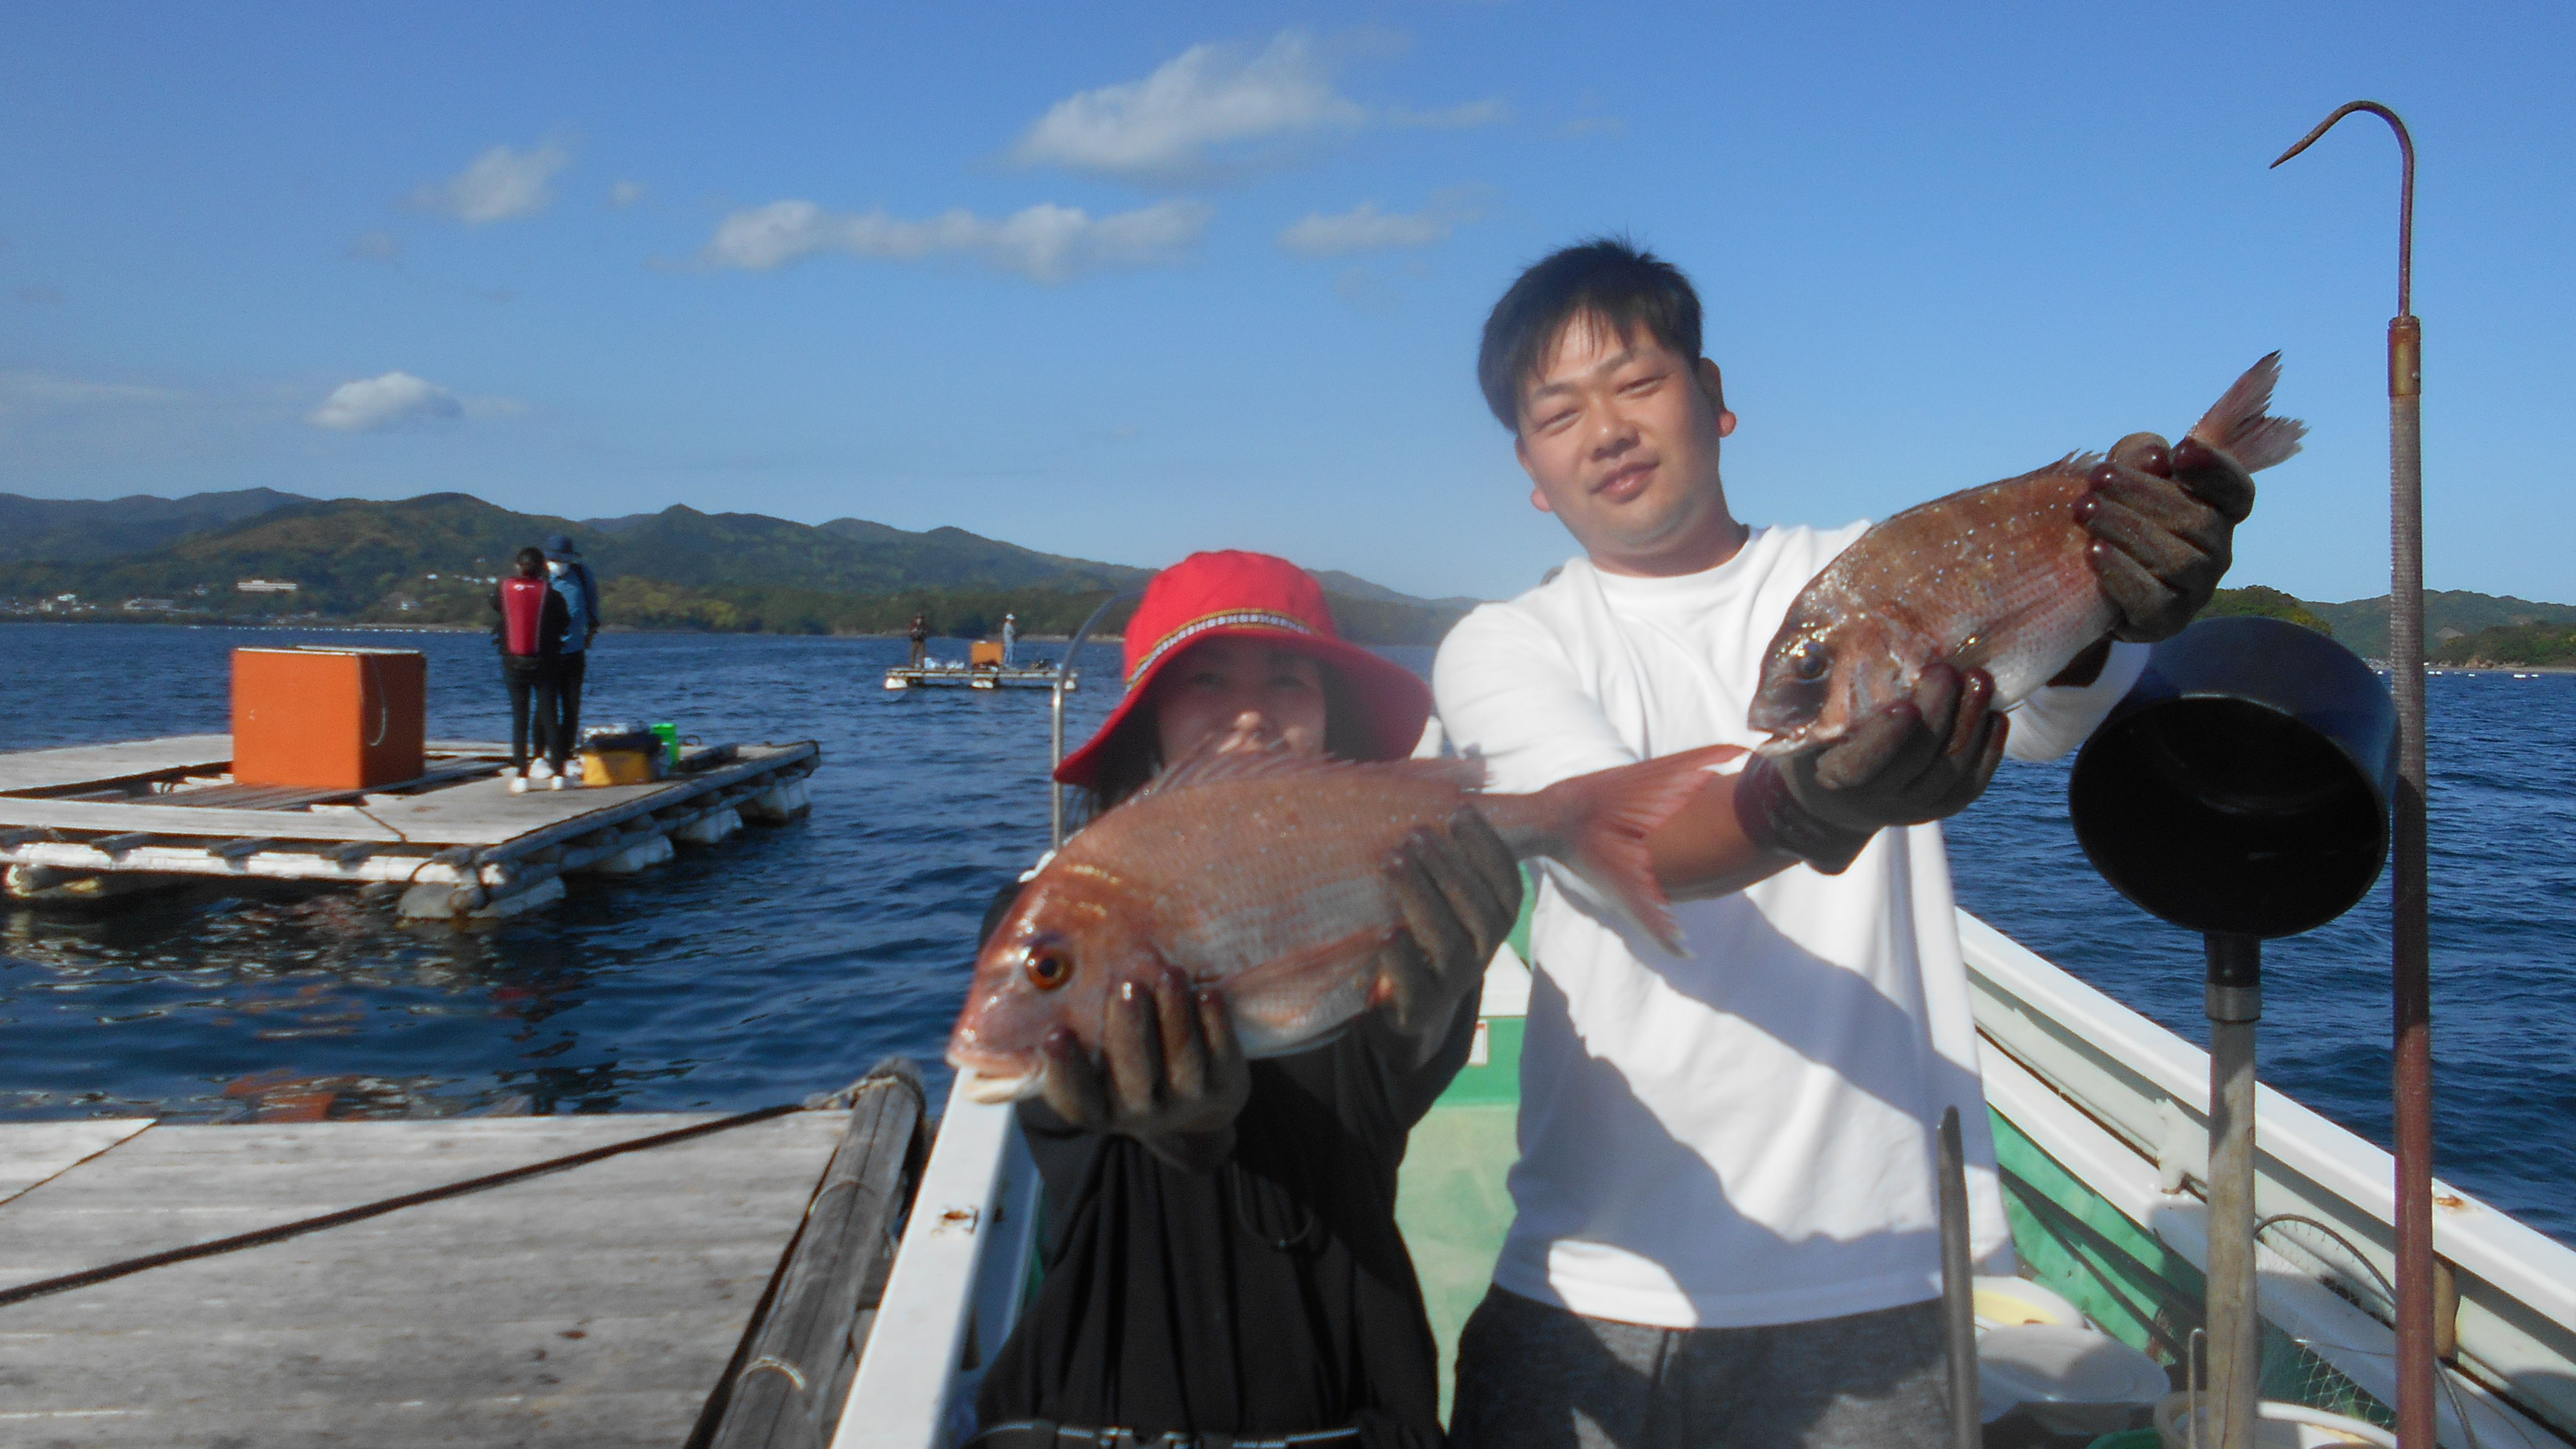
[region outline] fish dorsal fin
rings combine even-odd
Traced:
[[[2003,480],[2010,482],[2031,478],[2060,475],[2083,475],[2103,461],[2103,455],[2096,451],[2071,452],[2052,462],[2031,470],[2015,479]]]
[[[1223,750],[1227,731],[1212,732],[1180,760],[1166,767],[1138,792],[1136,798],[1224,782],[1322,776],[1350,772],[1390,772],[1444,779],[1468,791],[1480,786],[1484,772],[1482,762],[1474,759],[1433,759],[1380,762],[1350,762],[1292,752],[1284,741],[1276,740],[1249,748]]]

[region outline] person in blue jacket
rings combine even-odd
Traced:
[[[554,590],[563,598],[571,623],[563,639],[557,677],[557,715],[551,722],[559,732],[555,735],[569,747],[578,747],[580,704],[586,670],[587,646],[600,627],[599,592],[595,575],[581,559],[575,542],[567,535],[551,535],[546,541],[543,550]]]

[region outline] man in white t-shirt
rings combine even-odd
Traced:
[[[1991,680],[1936,665],[1916,692],[1833,747],[1716,776],[1647,844],[1689,945],[1670,956],[1564,872],[1544,872],[1531,939],[1537,971],[1522,1057],[1516,1212],[1487,1297],[1461,1335],[1452,1437],[1460,1449],[1614,1445],[1870,1446],[1945,1442],[1934,1133],[1944,1107],[1958,1105],[1968,1135],[1974,1252],[2008,1255],[1940,827],[1981,793],[2002,755],[2047,759],[2078,745],[2138,676],[2146,649],[2105,638],[2008,715],[1990,711]],[[1760,744],[1746,722],[1764,652],[1796,594],[1865,528],[1746,527],[1729,511],[1718,442],[1735,428],[1716,365],[1700,355],[1699,302],[1680,271],[1619,241],[1571,247],[1533,266],[1498,303],[1486,327],[1479,378],[1534,491],[1585,550],[1534,591],[1472,612],[1441,646],[1433,682],[1449,737],[1488,763],[1490,788],[1523,793],[1581,773],[1714,743]],[[2209,600],[2254,493],[2249,476],[2212,449],[2137,435],[2121,442],[2078,511],[2125,642],[2175,633]]]

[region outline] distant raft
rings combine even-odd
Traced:
[[[887,669],[883,687],[888,690],[902,690],[918,687],[954,687],[984,690],[1007,688],[1051,688],[1056,682],[1056,668],[1051,664],[1005,667],[934,660],[919,666],[899,666]],[[1067,674],[1064,688],[1069,692],[1078,689],[1080,670]]]

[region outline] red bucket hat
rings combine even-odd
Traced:
[[[1317,658],[1337,670],[1351,706],[1360,711],[1370,743],[1366,759],[1396,759],[1408,756],[1418,743],[1434,705],[1429,687],[1412,671],[1341,639],[1319,583],[1295,565],[1271,555],[1239,551],[1195,553],[1152,578],[1124,634],[1126,694],[1088,743],[1062,760],[1053,777],[1063,783],[1089,786],[1097,773],[1103,748],[1147,695],[1158,671],[1199,640],[1227,636],[1252,637]]]

